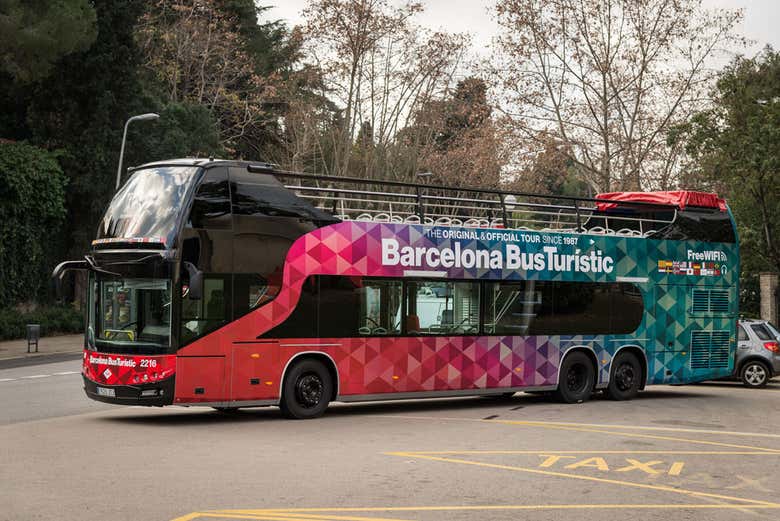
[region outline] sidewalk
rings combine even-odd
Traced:
[[[0,341],[0,360],[5,360],[19,358],[30,358],[43,357],[53,354],[76,353],[82,353],[84,342],[84,334],[75,334],[73,335],[68,335],[44,337],[39,340],[38,347],[38,353],[27,353],[27,339],[4,341]]]

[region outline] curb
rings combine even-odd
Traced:
[[[0,358],[0,370],[5,369],[9,369],[28,366],[76,360],[80,359],[83,355],[81,351],[78,352],[67,351],[63,352],[57,352],[33,355],[34,356],[20,356],[4,358]]]

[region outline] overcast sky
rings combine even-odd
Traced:
[[[425,7],[425,12],[417,18],[420,23],[433,29],[443,29],[449,32],[469,32],[472,36],[477,51],[487,46],[496,34],[497,28],[489,11],[490,6],[494,5],[494,0],[420,0]],[[780,49],[780,0],[703,0],[704,5],[709,8],[744,9],[744,19],[738,30],[746,37],[756,42],[746,50],[745,54],[753,55],[768,43],[776,49]],[[273,9],[269,10],[266,16],[271,19],[282,19],[293,25],[301,22],[300,10],[307,4],[307,0],[256,0],[259,5],[274,5]]]

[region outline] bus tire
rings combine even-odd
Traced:
[[[770,378],[770,374],[768,366],[762,362],[757,360],[749,360],[748,362],[744,363],[740,370],[740,379],[744,386],[751,388],[761,388],[765,386]]]
[[[589,357],[581,351],[576,351],[565,357],[559,371],[559,384],[556,393],[560,401],[567,403],[583,403],[589,399],[595,386],[595,371],[592,363]]]
[[[295,363],[288,370],[283,383],[279,406],[282,412],[286,417],[294,419],[309,419],[321,416],[327,409],[333,389],[333,383],[328,369],[319,361],[312,358],[305,358]]]
[[[633,399],[638,393],[641,383],[641,366],[639,361],[633,353],[628,352],[618,353],[612,364],[609,384],[605,391],[606,396],[613,400],[620,401]]]

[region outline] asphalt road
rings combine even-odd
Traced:
[[[559,404],[538,396],[520,394],[503,401],[480,398],[364,404],[335,404],[321,420],[285,421],[275,408],[255,409],[227,415],[206,409],[118,407],[89,402],[82,393],[78,360],[0,370],[0,484],[0,519],[5,520],[304,520],[575,520],[597,517],[604,520],[689,520],[780,519],[779,483],[774,470],[780,462],[780,383],[774,381],[766,390],[749,390],[730,382],[681,387],[654,387],[630,403],[599,399],[577,406]]]

